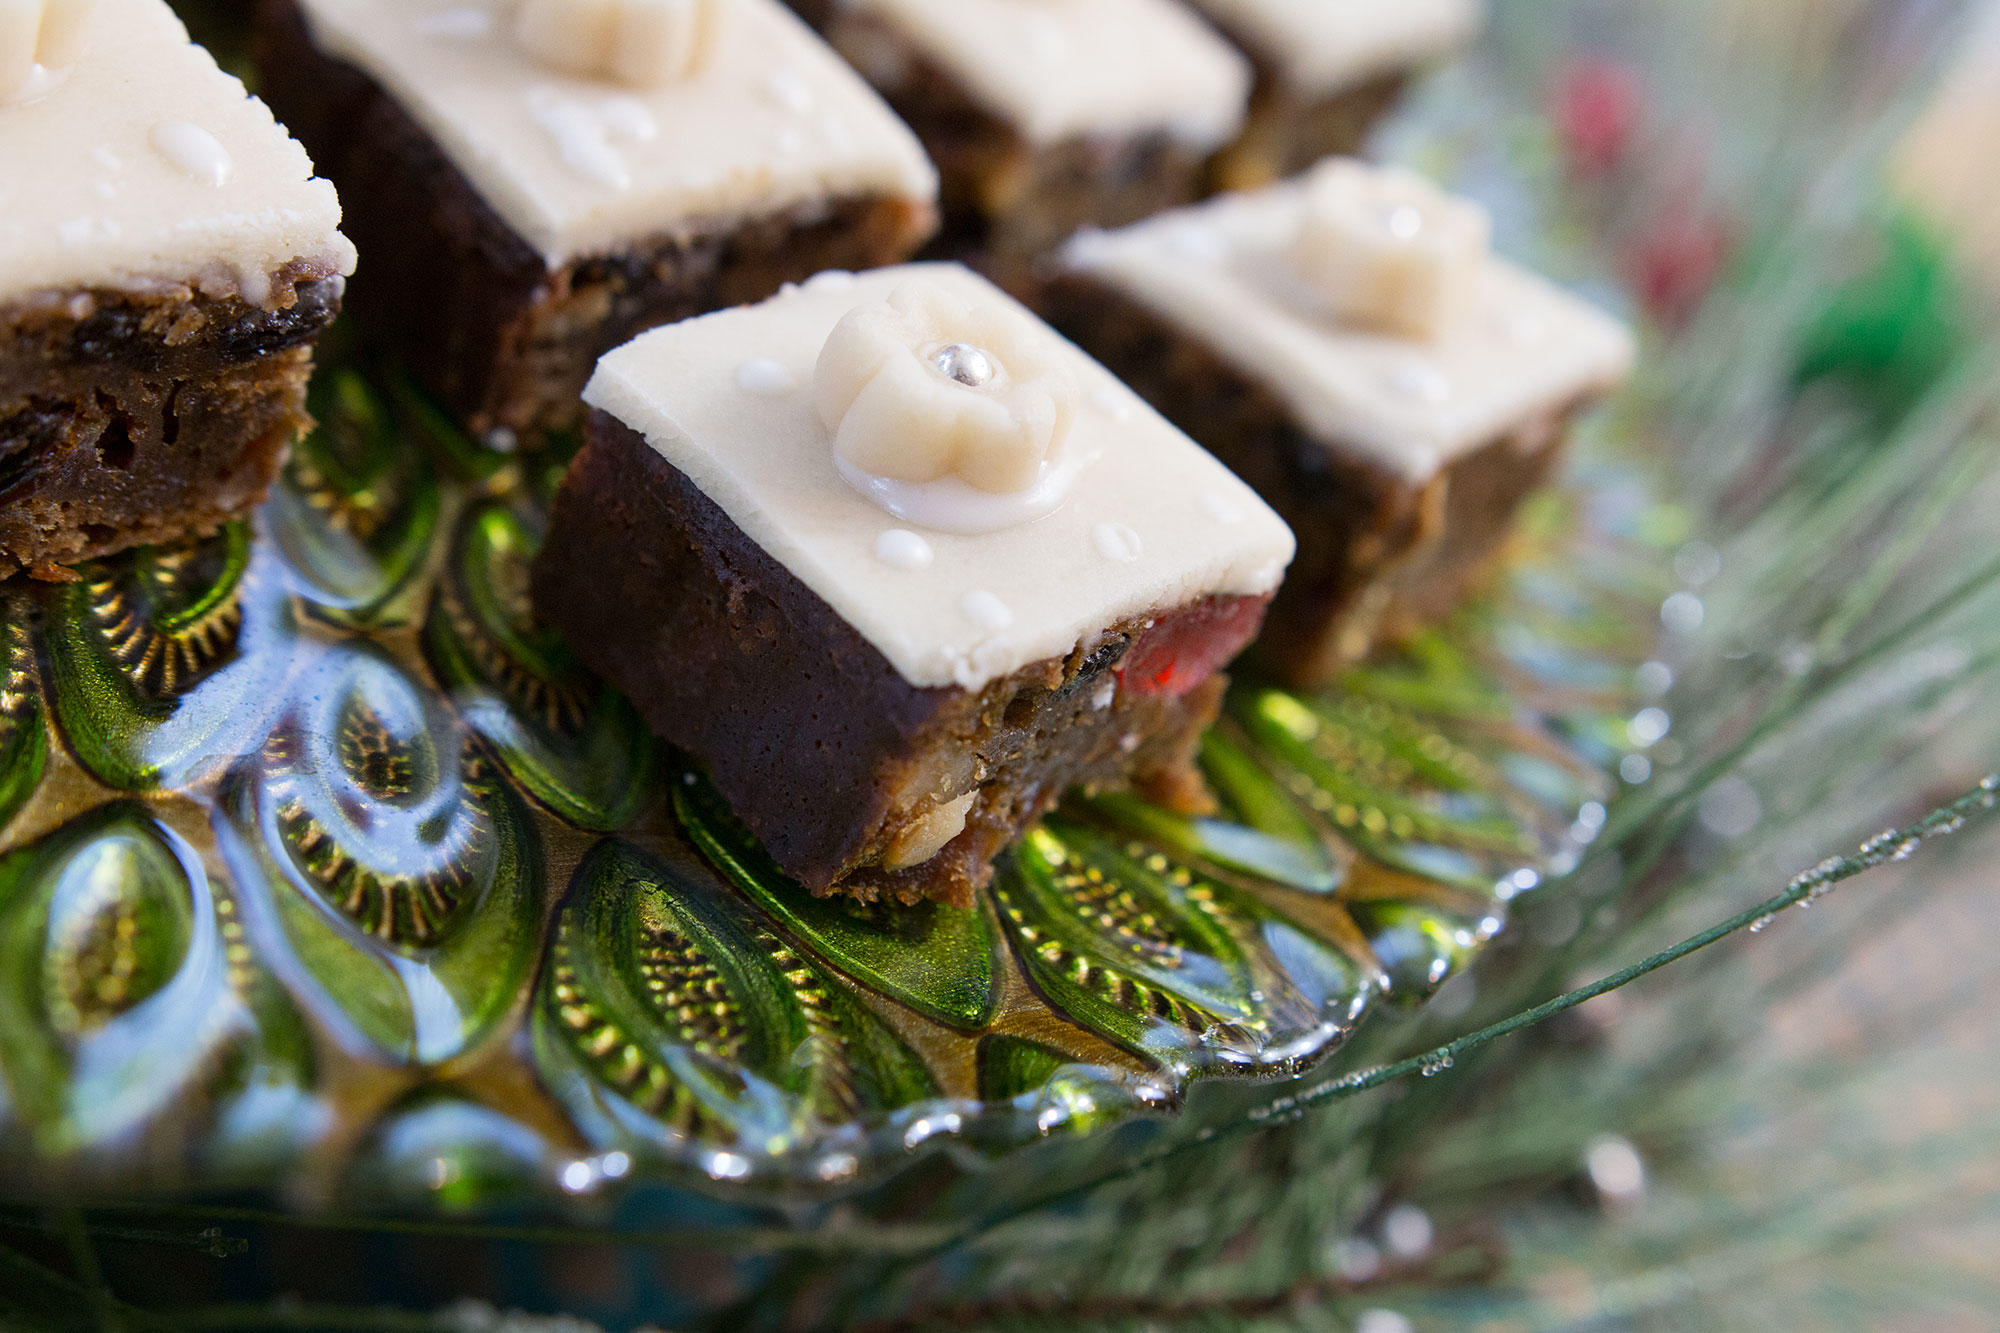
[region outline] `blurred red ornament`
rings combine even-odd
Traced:
[[[1635,296],[1651,316],[1671,329],[1684,324],[1713,287],[1729,254],[1729,231],[1722,220],[1691,208],[1679,208],[1663,211],[1649,228],[1639,234],[1628,248],[1626,268]]]
[[[1551,111],[1570,169],[1581,176],[1608,174],[1623,161],[1636,134],[1644,100],[1639,78],[1629,66],[1605,57],[1589,56],[1575,59],[1555,77]]]

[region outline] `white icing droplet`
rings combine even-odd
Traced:
[[[1202,263],[1221,263],[1229,257],[1229,244],[1217,229],[1203,223],[1188,221],[1176,226],[1170,234],[1170,242],[1175,252],[1182,257]]]
[[[1143,551],[1143,544],[1137,532],[1127,525],[1111,522],[1100,522],[1094,526],[1092,534],[1093,543],[1100,554],[1107,559],[1117,563],[1131,563],[1138,560]]]
[[[1389,388],[1400,396],[1428,404],[1442,403],[1450,398],[1452,391],[1451,383],[1443,372],[1429,362],[1416,360],[1407,360],[1398,363],[1387,373],[1386,382]]]
[[[177,168],[195,181],[219,188],[229,180],[234,168],[233,158],[211,133],[187,121],[170,119],[157,122],[148,137],[152,147]]]
[[[1008,628],[1013,622],[1013,614],[1004,602],[988,591],[975,589],[962,595],[959,602],[961,613],[984,629],[996,632]]]
[[[1093,691],[1091,702],[1094,710],[1101,711],[1110,708],[1115,699],[1117,684],[1115,678],[1106,678]]]
[[[416,35],[457,40],[475,40],[491,35],[494,25],[492,13],[487,9],[475,6],[459,6],[422,13],[412,20],[411,29]]]
[[[907,482],[862,472],[836,451],[835,468],[849,485],[893,516],[931,529],[962,534],[979,534],[999,531],[1048,516],[1064,504],[1077,478],[1096,457],[1072,449],[1053,465],[1046,465],[1033,486],[1017,492],[990,492],[978,489],[954,475],[927,482]]]
[[[616,190],[630,189],[631,175],[611,142],[614,137],[641,143],[650,141],[657,136],[657,125],[649,109],[636,98],[622,94],[589,102],[544,84],[528,89],[525,97],[531,119],[551,136],[563,161],[581,176]]]
[[[776,70],[769,74],[764,83],[764,90],[771,100],[784,109],[793,113],[802,115],[811,111],[816,103],[810,86],[796,74],[787,70]]]
[[[1132,420],[1134,412],[1130,398],[1108,385],[1099,385],[1090,393],[1090,401],[1095,408],[1116,423],[1125,424]]]
[[[898,569],[917,570],[930,566],[934,559],[933,549],[923,537],[906,529],[888,529],[879,534],[874,545],[874,554],[883,562]]]
[[[821,272],[808,279],[804,285],[807,290],[826,291],[844,290],[853,286],[856,279],[853,272],[847,270],[830,269]]]
[[[1203,492],[1199,502],[1204,511],[1212,518],[1225,525],[1233,525],[1240,522],[1244,516],[1240,507],[1230,499],[1214,492]]]
[[[751,358],[740,363],[736,368],[735,377],[738,386],[747,392],[763,397],[777,397],[791,392],[795,385],[794,377],[783,364],[767,358]]]

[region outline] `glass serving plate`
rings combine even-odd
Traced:
[[[526,1198],[554,1202],[657,1180],[753,1194],[836,1194],[940,1149],[988,1160],[1040,1140],[1173,1113],[1196,1080],[1292,1077],[1329,1055],[1375,1010],[1423,1002],[1506,924],[1509,899],[1572,867],[1599,826],[1619,762],[1657,738],[1630,721],[1658,622],[1660,553],[1630,535],[1643,506],[1628,475],[1597,472],[1536,503],[1500,585],[1449,624],[1306,698],[1241,673],[1202,759],[1221,811],[1189,820],[1123,795],[1071,800],[1007,858],[974,912],[815,900],[783,880],[705,782],[529,617],[525,575],[563,459],[509,457],[474,446],[393,373],[366,364],[334,340],[314,387],[315,431],[254,521],[187,545],[141,550],[79,568],[75,582],[0,590],[6,680],[0,708],[0,1167],[16,1191],[138,1198],[226,1191],[467,1207]],[[440,1144],[497,1143],[506,1171],[473,1173]]]

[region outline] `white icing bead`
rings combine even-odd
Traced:
[[[1428,362],[1416,360],[1398,361],[1389,371],[1386,377],[1387,386],[1400,396],[1427,404],[1439,404],[1448,400],[1452,393],[1451,383],[1441,370]]]
[[[1115,678],[1106,678],[1094,689],[1091,701],[1094,710],[1101,711],[1108,709],[1115,702],[1117,683]]]
[[[782,363],[766,358],[752,358],[739,363],[734,374],[738,386],[747,392],[764,397],[778,397],[790,392],[796,386],[792,374]]]
[[[691,74],[699,67],[714,25],[722,19],[718,0],[522,0],[513,28],[515,43],[545,66],[580,77],[619,81],[637,87],[654,87]]]
[[[1307,178],[1304,216],[1291,254],[1295,268],[1315,289],[1332,315],[1343,322],[1412,338],[1438,338],[1460,319],[1475,299],[1488,248],[1490,224],[1485,211],[1469,201],[1453,198],[1414,173],[1341,159],[1322,164]]]
[[[612,141],[614,137],[633,143],[651,141],[658,129],[645,105],[623,95],[586,100],[545,84],[528,89],[526,99],[530,117],[551,136],[563,161],[581,176],[613,189],[629,189],[632,182],[630,171]]]
[[[162,120],[153,127],[149,139],[152,147],[177,168],[196,181],[215,187],[223,186],[233,173],[234,165],[231,156],[215,136],[198,126],[184,120]]]
[[[981,628],[995,632],[1005,630],[1013,623],[1014,617],[1010,608],[991,592],[975,589],[962,594],[959,604],[962,613]]]
[[[1078,392],[1033,321],[1010,302],[996,299],[966,300],[928,282],[908,282],[887,299],[858,306],[837,323],[822,349],[815,370],[815,404],[844,472],[906,485],[923,485],[955,478],[978,491],[1015,496],[1037,490],[1057,463],[1074,419]]]
[[[879,534],[874,545],[875,555],[884,563],[896,568],[907,570],[918,570],[929,567],[933,563],[934,553],[929,543],[920,535],[905,529],[887,529]]]
[[[855,281],[855,274],[848,270],[830,269],[821,272],[808,279],[805,286],[808,290],[821,291],[841,290],[852,287]]]
[[[794,73],[786,70],[775,70],[766,76],[763,89],[773,102],[784,109],[803,116],[814,108],[815,99],[809,85]]]
[[[1100,522],[1093,527],[1092,536],[1093,544],[1103,557],[1116,563],[1133,563],[1143,554],[1143,545],[1137,532],[1127,525],[1114,522]]]
[[[1090,397],[1091,405],[1115,423],[1124,424],[1130,422],[1134,414],[1130,399],[1123,393],[1107,385],[1100,385],[1092,390]]]
[[[1205,513],[1218,522],[1225,525],[1233,525],[1240,522],[1244,517],[1242,509],[1227,498],[1214,492],[1203,492],[1199,502]]]
[[[482,39],[491,35],[494,25],[494,16],[491,10],[475,6],[464,6],[425,12],[414,18],[411,25],[412,31],[422,36],[468,41]]]

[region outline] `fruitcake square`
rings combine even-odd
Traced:
[[[1271,611],[1261,651],[1295,685],[1318,685],[1365,652],[1379,635],[1401,636],[1453,609],[1496,561],[1521,501],[1552,473],[1572,419],[1626,376],[1634,356],[1633,336],[1619,321],[1534,274],[1490,254],[1485,211],[1405,171],[1336,158],[1304,178],[1172,213],[1122,231],[1080,235],[1065,250],[1043,294],[1045,315],[1259,491],[1299,535],[1299,556]]]
[[[604,357],[584,394],[592,409],[585,446],[566,475],[532,579],[535,606],[593,668],[621,686],[659,734],[691,754],[781,866],[810,892],[969,904],[996,856],[1070,787],[1135,787],[1185,807],[1202,801],[1193,752],[1220,705],[1223,667],[1255,634],[1294,548],[1283,522],[1247,488],[1112,377],[989,282],[954,264],[825,274],[764,303],[652,331]]]
[[[904,259],[935,229],[936,175],[914,137],[855,73],[776,0],[263,0],[257,44],[259,69],[274,105],[343,190],[350,231],[368,259],[350,300],[366,331],[395,353],[434,397],[473,433],[496,447],[530,446],[581,421],[580,392],[598,356],[646,328],[772,294],[781,284],[829,267],[867,267]]]
[[[289,444],[306,423],[305,392],[315,338],[337,313],[355,251],[339,230],[340,203],[299,146],[237,79],[221,71],[161,0],[15,0],[0,11],[0,273],[0,577],[25,568],[54,576],[59,565],[209,530],[260,502]]]

